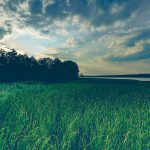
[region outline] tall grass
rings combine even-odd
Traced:
[[[150,149],[150,84],[142,82],[132,82],[128,81],[126,82],[110,80],[99,80],[85,80],[72,83],[58,84],[45,84],[35,83],[31,84],[27,83],[0,84],[0,149],[3,150],[70,150],[146,150]]]

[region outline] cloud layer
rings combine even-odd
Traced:
[[[150,9],[149,0],[138,1],[136,0],[128,0],[124,1],[116,0],[0,0],[0,39],[1,43],[17,48],[21,48],[28,53],[41,57],[46,55],[51,56],[60,57],[68,59],[73,59],[83,66],[89,63],[90,58],[91,63],[95,63],[95,68],[98,68],[99,63],[110,64],[110,69],[112,64],[116,65],[116,62],[122,63],[126,62],[126,64],[133,62],[146,61],[141,63],[145,65],[150,61],[150,21],[149,17],[150,13]],[[125,65],[121,65],[114,66],[114,71],[116,66],[121,69]]]

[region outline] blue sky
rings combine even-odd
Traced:
[[[50,57],[52,58],[57,57],[63,60],[69,59],[77,62],[80,68],[80,72],[87,74],[115,74],[138,73],[150,73],[150,0],[0,0],[0,43],[9,47],[23,52],[29,55],[33,55],[38,58],[43,57]]]

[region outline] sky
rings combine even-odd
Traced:
[[[59,58],[63,60],[71,60],[77,62],[81,73],[88,75],[115,74],[149,73],[150,73],[150,0],[0,0],[0,47],[4,47],[4,45],[10,48],[13,48],[23,53],[40,58],[44,57]]]

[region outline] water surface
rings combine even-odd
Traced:
[[[106,79],[123,79],[132,80],[145,81],[150,81],[150,78],[145,78],[131,77],[81,77],[84,78],[93,78]]]

